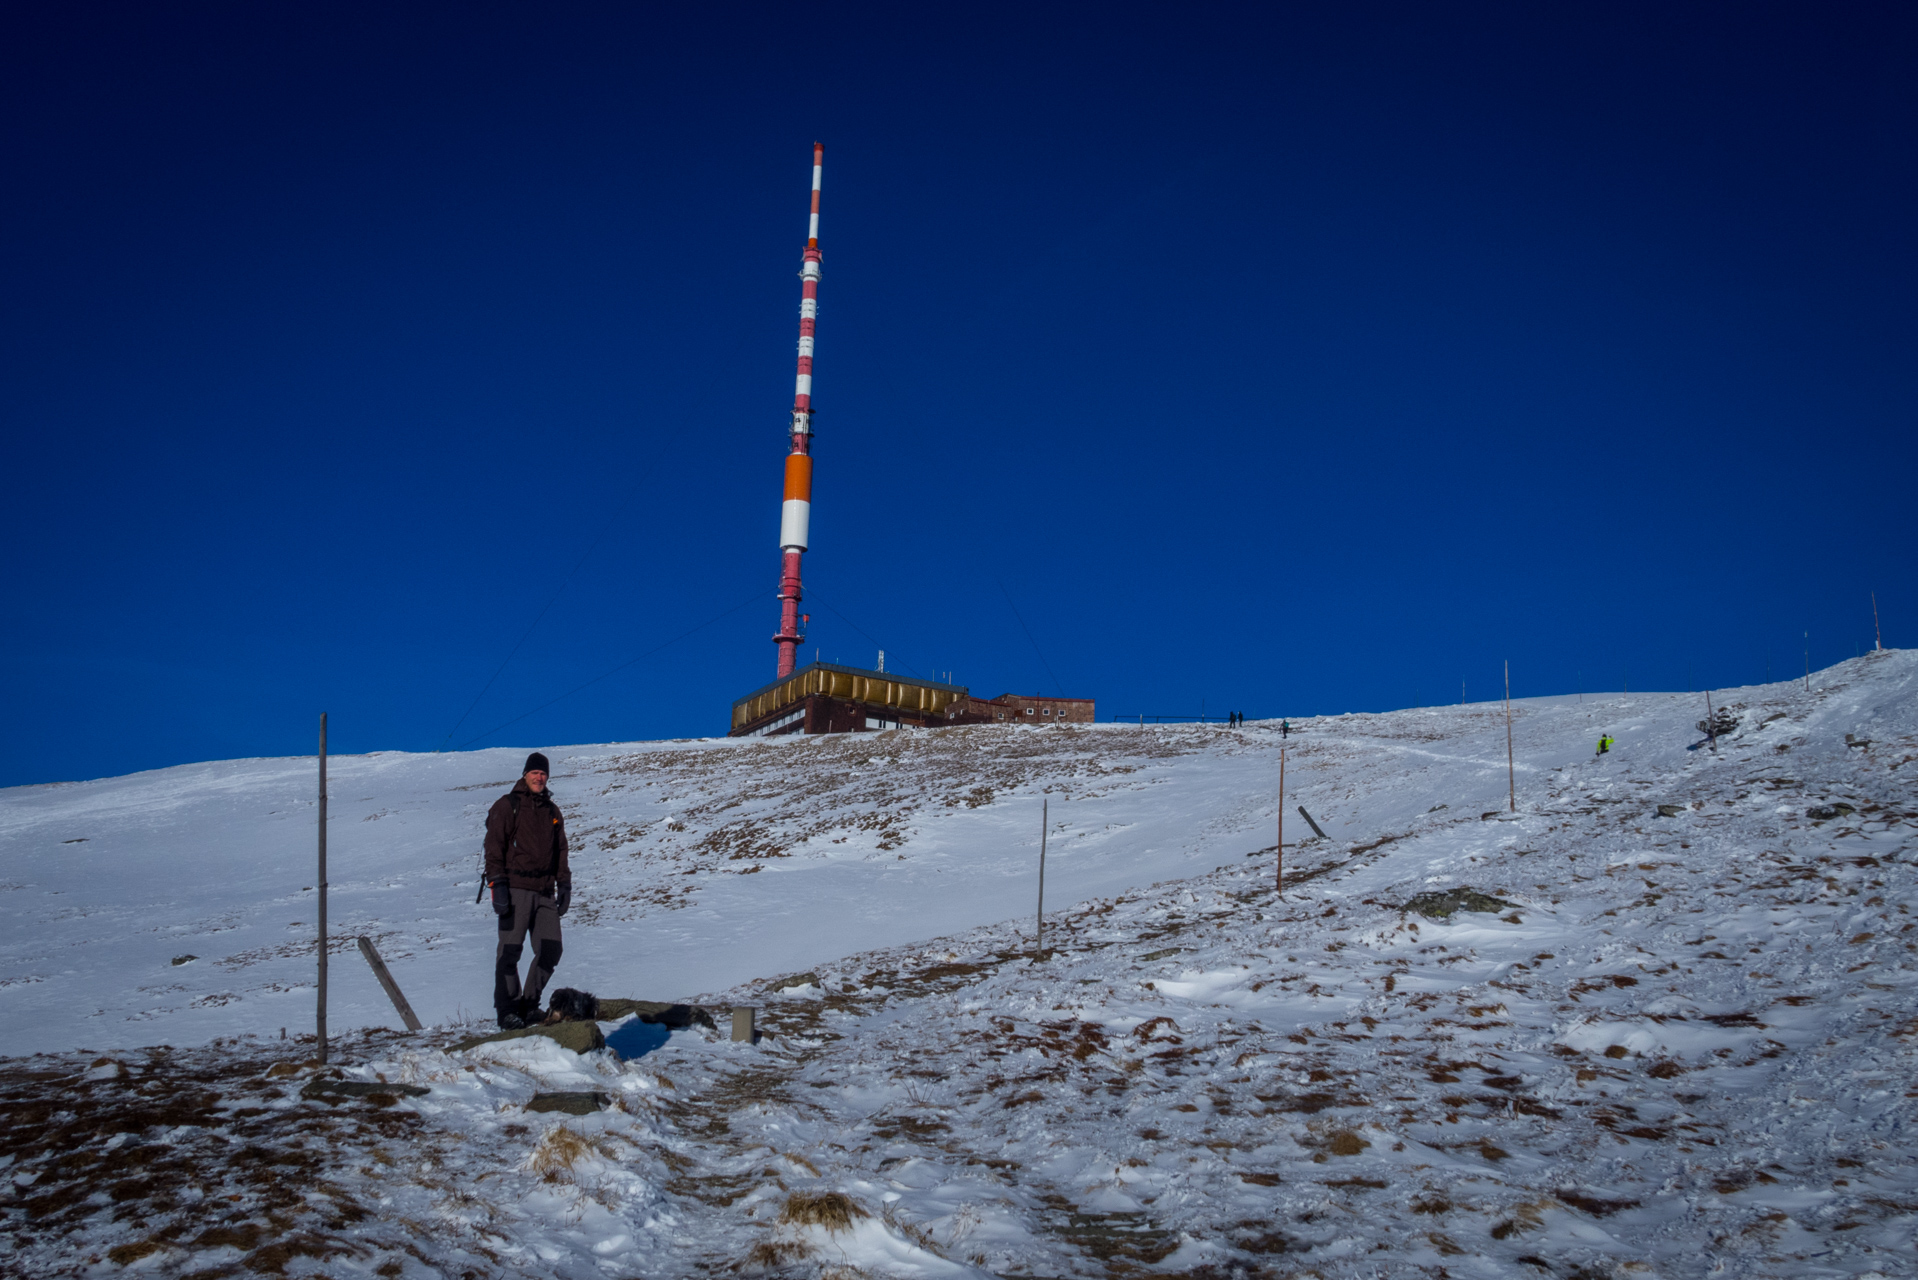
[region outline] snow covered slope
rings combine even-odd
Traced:
[[[1279,735],[1272,728],[1098,726],[1006,729],[995,726],[767,742],[715,740],[550,749],[573,843],[576,890],[560,981],[666,999],[1024,914],[1034,905],[1041,797],[1051,800],[1048,891],[1057,906],[1211,868],[1274,842]],[[220,1035],[311,1028],[316,766],[307,758],[202,763],[107,780],[0,790],[0,900],[10,925],[0,943],[0,1003],[11,1051],[200,1043]],[[370,935],[428,1024],[489,1011],[493,916],[473,902],[485,809],[512,784],[525,748],[448,755],[380,754],[331,760],[330,907],[334,945],[331,1026],[390,1025],[393,1013],[350,942]],[[1470,706],[1302,721],[1290,748],[1288,786],[1336,840],[1360,842],[1399,831],[1436,802],[1470,814],[1505,801],[1505,732],[1501,708]],[[1624,702],[1558,700],[1518,704],[1519,787],[1531,798],[1559,766],[1585,759],[1601,727],[1620,739],[1614,772],[1681,758],[1696,699],[1646,695]],[[1288,840],[1309,834],[1294,813]]]
[[[106,1255],[172,1272],[239,1262],[296,1236],[316,1265],[560,1275],[698,1275],[746,1261],[807,1274],[836,1263],[872,1274],[1645,1275],[1912,1274],[1918,1175],[1912,1152],[1918,965],[1912,925],[1918,654],[1894,652],[1842,664],[1813,682],[1724,692],[1742,725],[1714,751],[1697,745],[1703,698],[1668,695],[1526,701],[1516,715],[1519,813],[1507,813],[1503,711],[1481,705],[1305,721],[1288,745],[1287,806],[1304,802],[1330,839],[1287,820],[1287,890],[1271,889],[1278,739],[1271,727],[967,729],[792,742],[651,744],[554,752],[580,853],[563,979],[611,995],[758,1004],[771,1037],[753,1047],[685,1032],[633,1063],[530,1047],[451,1052],[448,1032],[356,1040],[348,1074],[427,1090],[359,1113],[260,1075],[276,1044],[244,1041],[195,1054],[66,1055],[16,1064],[4,1080],[14,1190],[0,1205],[41,1225],[9,1247],[22,1267]],[[310,761],[229,763],[0,795],[9,932],[0,990],[10,1049],[126,1046],[304,1026],[310,1015]],[[471,904],[477,821],[519,753],[340,760],[335,796],[336,917],[377,938],[423,1017],[446,1023],[486,1002],[489,920]],[[193,1177],[232,1196],[233,1234],[212,1237],[181,1203],[113,1216],[167,1184],[154,1171],[191,1149]],[[335,1203],[277,1208],[249,1149],[311,1164]],[[351,954],[335,959],[336,1022],[392,1022]],[[1050,797],[1048,957],[1029,954],[1039,797]],[[620,1103],[583,1120],[519,1111],[535,1088],[592,1086]],[[1419,894],[1464,885],[1511,904],[1441,919],[1402,909]],[[189,1085],[205,1100],[195,1115],[97,1119]],[[125,1190],[63,1191],[123,1158],[154,1160]]]

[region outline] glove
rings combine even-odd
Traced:
[[[559,915],[563,916],[570,906],[571,888],[570,882],[558,884],[557,893],[557,910]]]
[[[495,911],[501,916],[509,915],[513,910],[511,891],[507,878],[503,877],[491,883],[492,900]]]

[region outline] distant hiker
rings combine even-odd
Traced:
[[[527,757],[521,778],[510,793],[497,800],[487,814],[485,844],[485,874],[498,920],[494,1001],[499,1027],[516,1030],[536,1020],[541,994],[559,962],[563,950],[560,920],[570,905],[571,882],[563,815],[547,790],[550,768],[546,755],[536,752]],[[530,932],[535,952],[523,986],[518,972],[523,946]]]
[[[1289,738],[1289,720],[1282,720],[1282,739]]]
[[[1601,735],[1597,745],[1596,755],[1601,756],[1608,753],[1613,743],[1613,739],[1606,735]]]

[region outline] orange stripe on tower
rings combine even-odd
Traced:
[[[810,501],[813,458],[808,454],[789,454],[786,459],[784,490],[784,500]]]

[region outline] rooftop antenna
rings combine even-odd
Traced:
[[[818,243],[823,144],[814,143],[809,228],[800,274],[802,287],[795,396],[790,423],[790,451],[786,460],[780,536],[782,567],[778,597],[781,602],[781,628],[773,638],[778,650],[776,678],[783,679],[794,672],[797,652],[804,638],[800,631],[801,557],[808,547],[812,462],[811,453],[812,371],[821,259]]]

